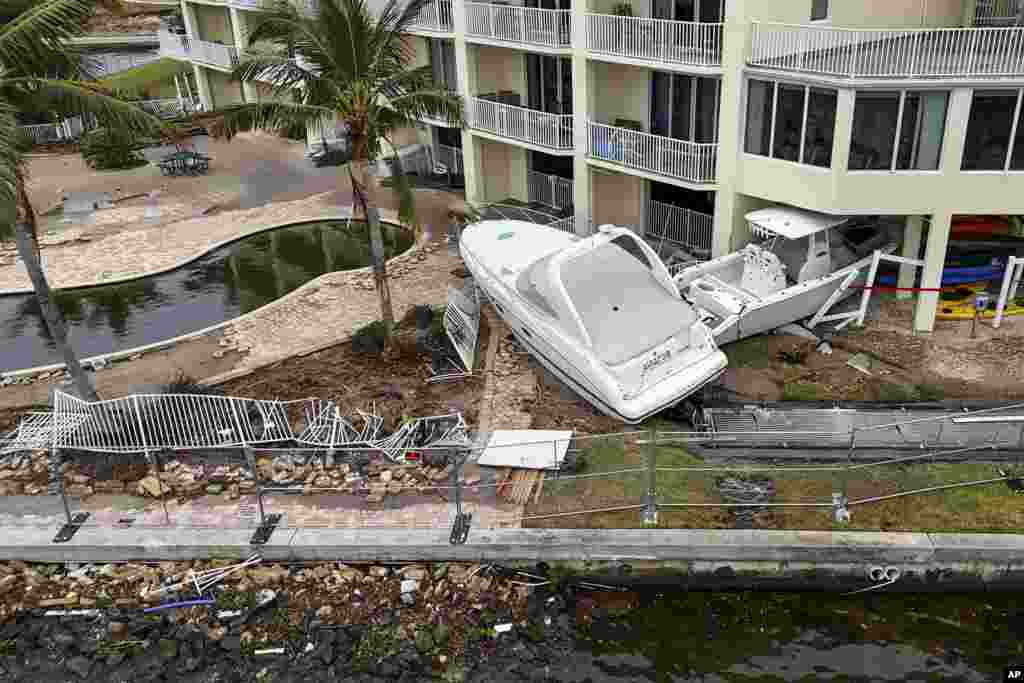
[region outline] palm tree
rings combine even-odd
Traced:
[[[414,51],[407,42],[407,31],[430,0],[412,0],[400,7],[399,0],[391,0],[374,16],[363,0],[321,0],[314,16],[301,14],[291,2],[279,0],[249,34],[248,47],[252,49],[262,42],[273,49],[247,53],[232,75],[232,80],[272,82],[271,101],[236,105],[196,117],[217,137],[230,138],[241,130],[264,129],[279,130],[306,125],[322,128],[335,117],[345,128],[353,160],[345,166],[356,204],[368,223],[374,276],[385,326],[389,335],[394,319],[388,281],[373,166],[382,155],[381,141],[389,141],[396,130],[412,126],[425,113],[446,118],[456,126],[464,124],[462,100],[433,82],[429,66],[413,67]],[[415,221],[413,194],[403,175],[397,173],[393,185],[399,196],[399,216],[407,225]]]
[[[84,399],[95,400],[97,395],[74,350],[68,343],[66,324],[54,298],[41,264],[37,234],[37,218],[26,191],[26,171],[23,154],[18,150],[16,112],[21,111],[54,111],[68,115],[83,114],[92,115],[105,124],[142,135],[150,135],[159,132],[168,137],[177,137],[159,119],[120,99],[95,83],[87,58],[79,51],[69,46],[67,41],[82,34],[84,24],[99,3],[95,0],[4,0],[0,13],[0,238],[15,238],[19,255],[27,270],[43,317],[55,343],[60,350],[78,393]],[[102,3],[116,11],[119,7],[115,0]]]

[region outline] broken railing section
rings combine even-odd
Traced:
[[[461,368],[452,362],[454,372],[435,375],[427,381],[441,381],[464,378],[471,375],[475,364],[477,343],[479,338],[480,306],[478,290],[471,278],[464,288],[449,287],[446,309],[443,320],[443,325],[447,336],[457,353],[462,364]]]
[[[191,450],[237,448],[248,446],[291,443],[328,448],[359,446],[381,451],[393,460],[403,457],[406,450],[442,442],[462,445],[468,443],[466,423],[460,413],[406,420],[392,435],[382,434],[383,417],[359,410],[355,419],[343,416],[337,404],[324,400],[272,401],[209,395],[174,394],[158,395],[136,395],[104,401],[87,402],[57,390],[52,413],[31,413],[23,419],[15,433],[1,446],[0,455],[35,449],[70,449],[102,453],[152,453],[163,450]]]

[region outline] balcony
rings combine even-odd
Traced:
[[[201,40],[191,39],[183,35],[162,31],[158,33],[161,54],[168,57],[196,62],[226,70],[233,70],[239,64],[239,51],[237,47]]]
[[[502,137],[516,140],[552,150],[564,150],[571,151],[573,147],[573,116],[548,113],[476,97],[471,99],[471,128],[483,131]]]
[[[552,49],[568,49],[571,41],[571,10],[554,10],[471,2],[466,4],[467,22],[467,35],[496,41],[536,46]]]
[[[715,180],[715,169],[718,143],[699,143],[675,139],[589,121],[588,126],[588,153],[591,158],[626,168],[697,184],[713,184]]]
[[[441,127],[461,127],[457,121],[451,121],[444,117],[430,113],[425,113],[417,117],[420,122],[429,125]],[[457,96],[456,91],[445,84],[440,84],[444,89],[448,91],[449,95]]]
[[[453,30],[453,17],[451,0],[434,0],[422,8],[411,29],[411,33],[444,34],[450,34]]]
[[[689,22],[598,14],[586,14],[587,47],[590,52],[624,58],[691,66],[716,68],[721,66],[722,38],[722,23]]]
[[[1024,75],[1024,28],[959,28],[863,30],[760,23],[754,22],[749,61],[751,66],[781,71],[808,73],[838,79],[940,79],[944,80],[1018,78]]]

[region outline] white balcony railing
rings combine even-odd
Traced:
[[[534,171],[528,171],[527,175],[528,191],[528,197],[530,202],[538,203],[558,209],[562,209],[573,205],[573,180],[556,175],[542,173]]]
[[[167,99],[155,99],[138,101],[134,103],[145,111],[156,116],[163,118],[174,118],[195,111],[195,102],[184,98],[180,100],[175,98]]]
[[[573,149],[572,115],[558,115],[478,98],[472,98],[471,124],[473,128],[483,130],[501,136],[554,149],[569,150]]]
[[[570,216],[565,218],[557,220],[548,224],[548,226],[557,230],[572,234],[576,234],[575,225],[575,216]]]
[[[722,42],[722,23],[687,22],[635,17],[623,17],[601,14],[586,14],[587,47],[590,51],[617,56],[696,66],[716,67],[721,65]]]
[[[649,200],[645,231],[646,236],[672,244],[680,246],[699,258],[708,258],[711,252],[713,233],[713,216],[670,204]]]
[[[183,35],[162,31],[158,33],[161,54],[174,58],[191,60],[226,69],[234,69],[239,64],[239,52],[238,47],[207,41],[191,39]]]
[[[413,26],[413,30],[444,33],[450,33],[453,29],[453,17],[451,0],[434,0],[422,8]]]
[[[462,149],[439,144],[437,151],[437,161],[440,165],[444,166],[446,170],[454,175],[464,175],[464,170]]]
[[[467,22],[467,34],[502,41],[539,45],[552,48],[568,48],[571,40],[571,10],[554,10],[500,5],[476,2],[470,2],[466,4]]]
[[[956,28],[869,30],[817,27],[783,24],[767,24],[754,22],[749,61],[750,65],[784,71],[804,72],[844,78],[954,78],[1019,76],[1024,73],[1024,28]]]
[[[715,182],[715,168],[718,143],[698,143],[670,138],[592,122],[588,123],[588,153],[592,158],[639,170],[700,184],[709,184]]]

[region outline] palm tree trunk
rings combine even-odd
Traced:
[[[63,357],[67,370],[70,374],[79,397],[88,401],[97,401],[98,397],[90,379],[84,370],[74,350],[68,342],[66,325],[61,312],[54,300],[39,258],[36,216],[23,185],[19,182],[17,190],[19,198],[17,209],[18,213],[14,231],[18,252],[32,283],[41,313],[53,340]]]
[[[376,179],[371,170],[372,162],[365,160],[350,163],[350,176],[352,180],[354,199],[362,208],[368,225],[370,240],[370,253],[376,288],[380,301],[382,317],[389,337],[394,323],[394,316],[386,267],[386,258],[383,241],[379,209],[376,204]]]

